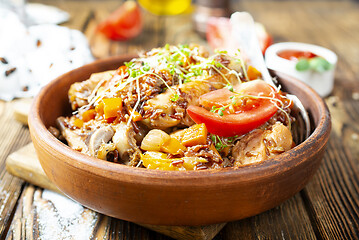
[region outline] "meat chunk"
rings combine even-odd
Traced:
[[[56,121],[56,123],[61,132],[62,135],[66,140],[69,146],[74,149],[81,152],[88,153],[88,147],[85,143],[85,141],[87,137],[87,135],[81,134],[74,131],[67,127],[66,117],[59,117]]]
[[[289,129],[281,123],[277,122],[270,129],[266,130],[257,129],[248,134],[236,143],[232,150],[232,155],[234,158],[234,165],[236,167],[250,164],[264,161],[275,156],[292,148],[293,144],[292,135]]]
[[[121,163],[132,166],[136,166],[138,163],[140,158],[140,154],[141,152],[139,148],[136,144],[135,135],[135,133],[132,126],[127,126],[126,122],[121,122],[121,123],[115,126],[115,133],[112,139],[113,142],[119,154],[121,159]]]
[[[151,128],[157,128],[164,129],[176,126],[190,126],[194,124],[193,120],[185,113],[188,105],[199,105],[198,98],[202,95],[214,89],[223,88],[227,83],[225,79],[220,75],[217,74],[205,79],[200,79],[185,83],[177,87],[172,88],[173,91],[169,89],[162,93],[147,101],[143,108],[145,112],[145,118],[142,122]],[[173,92],[174,90],[178,96],[178,99],[174,98],[175,94]]]
[[[90,78],[88,80],[80,82],[77,82],[71,85],[68,94],[72,109],[75,110],[78,108],[88,104],[88,98],[100,82],[104,82],[107,81],[113,77],[114,71],[106,71],[108,72],[98,73],[92,74]]]

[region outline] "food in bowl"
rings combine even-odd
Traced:
[[[200,170],[242,166],[265,161],[292,148],[294,144],[291,131],[291,123],[296,120],[291,114],[292,102],[286,98],[285,93],[272,87],[261,79],[261,74],[253,66],[248,66],[237,56],[231,56],[224,51],[218,52],[211,56],[203,47],[195,45],[185,45],[171,46],[167,45],[162,48],[156,48],[144,53],[121,66],[116,70],[92,74],[88,80],[71,84],[68,94],[73,112],[70,116],[62,116],[57,119],[57,124],[60,134],[71,148],[91,156],[104,160],[136,167],[165,170]]]
[[[59,141],[48,131],[49,126],[56,126],[56,119],[60,116],[69,116],[72,108],[68,102],[68,90],[74,82],[87,80],[92,73],[105,71],[118,68],[125,61],[129,61],[136,56],[122,55],[100,60],[69,72],[56,79],[44,87],[34,101],[29,116],[29,128],[36,152],[42,167],[49,178],[63,193],[87,207],[107,215],[132,222],[156,225],[189,226],[196,226],[237,220],[258,214],[278,205],[304,188],[320,166],[330,134],[330,114],[323,99],[309,87],[303,83],[279,72],[273,72],[277,77],[283,89],[299,98],[307,110],[313,124],[310,136],[304,141],[298,140],[295,147],[267,161],[257,164],[251,164],[238,168],[228,168],[199,171],[169,171],[151,170],[144,168],[135,168],[98,159],[72,149]],[[302,128],[292,127],[293,137],[297,135],[294,130]],[[301,118],[297,116],[296,125],[300,122]],[[218,203],[222,203],[220,207],[215,207]]]

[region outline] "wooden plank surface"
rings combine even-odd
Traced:
[[[359,4],[353,1],[242,1],[234,1],[234,10],[246,10],[252,13],[257,21],[262,22],[273,36],[275,41],[294,41],[318,44],[333,50],[338,54],[339,60],[336,74],[335,87],[331,96],[326,99],[332,115],[333,130],[323,162],[318,172],[302,192],[276,208],[254,217],[230,223],[215,238],[216,240],[235,239],[359,239],[359,176],[359,128],[358,124],[359,115]],[[110,42],[94,33],[97,23],[104,19],[115,7],[119,5],[120,1],[83,1],[57,1],[45,0],[47,4],[57,5],[71,14],[72,19],[64,25],[83,31],[89,39],[94,56],[101,57],[135,51],[139,49],[147,49],[169,43],[189,42],[204,43],[191,29],[191,17],[187,15],[164,18],[157,18],[147,13],[144,32],[136,39],[122,43]],[[25,217],[33,207],[33,201],[23,201],[42,194],[42,189],[27,185],[23,189],[23,181],[5,172],[5,160],[8,155],[30,142],[28,129],[15,121],[13,115],[14,103],[0,102],[0,239],[23,239],[30,230],[24,226]],[[135,224],[119,220],[103,217],[97,226],[100,230],[97,238],[118,239],[170,239],[163,235],[146,229]],[[40,231],[35,222],[33,230],[36,234]],[[9,228],[19,230],[7,232]]]
[[[47,177],[41,167],[32,142],[9,155],[6,161],[6,165],[7,171],[13,175],[21,178],[29,183],[33,184],[42,188],[49,189],[61,194],[61,192]],[[18,213],[20,210],[15,214],[16,224],[13,224],[10,232],[7,237],[11,239],[18,235],[27,235],[22,229],[34,228],[34,221],[26,222],[30,218],[40,222],[42,211],[38,211],[39,207],[44,207],[43,204],[51,203],[45,208],[52,212],[61,211],[56,207],[51,199],[43,199],[40,188],[36,188],[37,194],[34,195],[35,188],[29,184],[24,190],[26,197],[23,201],[33,200],[29,203],[21,205],[17,208],[23,208],[23,214]],[[163,226],[144,224],[140,225],[152,230],[180,240],[210,240],[224,227],[226,223],[188,227],[184,226]],[[112,219],[85,208],[83,208],[80,215],[88,215],[93,217],[84,218],[77,222],[73,222],[71,228],[76,229],[85,226],[93,226],[86,230],[93,232],[89,236],[108,235],[107,229],[111,227],[110,221],[119,221],[121,220]],[[57,239],[64,237],[61,224],[56,225],[57,222],[63,222],[68,221],[66,218],[59,216],[53,218],[53,221],[46,221],[40,224],[40,228],[47,229],[53,225],[52,230],[58,234],[53,233],[53,237]],[[56,199],[63,199],[70,208],[79,207],[77,203],[73,203],[60,196],[56,196]],[[29,213],[27,210],[29,204],[38,206]],[[76,237],[77,231],[70,232],[65,236]],[[32,237],[40,237],[44,233],[40,231],[35,234],[41,234]],[[53,197],[57,194],[50,193]],[[18,224],[23,225],[20,229]],[[102,225],[105,225],[101,228],[98,228]],[[30,196],[27,192],[31,192]]]

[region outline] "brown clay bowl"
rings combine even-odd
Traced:
[[[325,103],[311,88],[301,82],[282,74],[277,74],[281,83],[287,91],[298,96],[306,107],[312,119],[313,128],[311,136],[293,149],[265,162],[236,169],[231,168],[219,170],[176,172],[142,169],[138,169],[97,159],[75,151],[59,141],[46,129],[50,126],[55,126],[55,121],[57,117],[68,114],[70,109],[67,96],[67,91],[72,83],[85,80],[93,73],[117,68],[125,61],[131,60],[131,56],[120,56],[98,61],[71,71],[59,77],[43,88],[34,101],[29,118],[29,123],[32,139],[41,164],[46,174],[58,187],[63,193],[87,207],[104,214],[121,219],[139,223],[162,225],[201,225],[238,220],[261,213],[278,205],[301,190],[311,178],[318,168],[324,153],[325,147],[329,137],[331,126],[330,115]]]

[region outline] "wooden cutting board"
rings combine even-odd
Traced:
[[[9,155],[6,161],[6,165],[7,171],[14,175],[19,177],[34,185],[60,193],[61,192],[47,177],[41,166],[32,143],[30,143],[17,151]],[[214,238],[220,230],[224,227],[226,223],[222,223],[220,224],[216,224],[204,226],[162,226],[156,225],[138,224],[144,227],[171,237],[175,239],[192,240],[210,240]],[[31,103],[31,99],[27,99],[23,100],[17,100],[14,111],[14,117],[23,124],[27,124],[27,114],[29,111]]]

